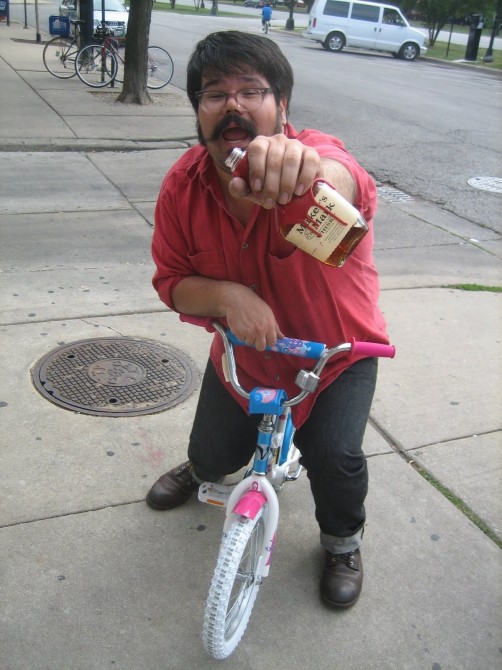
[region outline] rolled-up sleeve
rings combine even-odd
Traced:
[[[185,277],[194,274],[193,269],[188,261],[189,253],[188,240],[183,231],[178,214],[179,208],[187,204],[180,202],[179,191],[176,185],[176,174],[168,174],[162,185],[155,209],[155,226],[152,241],[152,255],[156,268],[152,283],[162,301],[170,308],[174,309],[172,296],[174,288]]]

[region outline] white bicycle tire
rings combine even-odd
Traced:
[[[268,506],[264,505],[253,520],[242,516],[236,518],[222,544],[206,604],[203,631],[203,641],[207,652],[217,660],[227,658],[237,647],[246,629],[261,583],[261,577],[257,572],[260,562],[262,545]],[[245,564],[244,568],[249,584],[245,583],[243,572],[239,572],[244,560]]]

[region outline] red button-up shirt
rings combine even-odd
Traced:
[[[346,150],[340,140],[314,130],[304,130],[298,134],[288,123],[285,134],[315,148],[321,157],[332,158],[345,166],[351,173],[357,185],[357,200],[354,204],[369,224],[369,231],[343,266],[338,268],[323,264],[286,241],[278,232],[275,211],[256,206],[245,228],[230,214],[212,159],[201,144],[190,148],[172,167],[163,182],[156,208],[152,252],[157,268],[152,282],[162,301],[173,310],[173,289],[183,278],[195,275],[236,282],[252,288],[273,310],[280,328],[287,336],[322,342],[331,346],[351,339],[388,343],[384,319],[377,305],[379,292],[378,277],[373,261],[373,217],[376,207],[376,189],[372,179]],[[298,370],[309,365],[305,359],[274,353],[261,352],[245,347],[237,347],[236,358],[241,385],[248,390],[258,386],[285,389],[290,398],[299,391],[294,382]],[[298,428],[307,418],[318,393],[350,364],[345,358],[334,358],[325,368],[318,391],[292,410],[295,424]],[[220,379],[224,381],[222,365],[223,348],[219,336],[215,336],[210,355]],[[229,391],[246,410],[248,404],[228,385]]]

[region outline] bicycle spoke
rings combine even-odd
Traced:
[[[116,66],[117,68],[115,76],[115,82],[122,84],[124,80],[124,74],[125,58],[124,47],[121,54],[121,48],[119,44],[117,44],[113,51],[116,61]]]
[[[172,58],[166,50],[160,47],[148,46],[147,81],[147,87],[151,89],[159,89],[167,85],[170,81],[173,75],[174,69]]]
[[[76,58],[78,51],[76,40],[70,37],[57,37],[48,42],[44,48],[43,55],[43,61],[46,68],[52,75],[62,79],[74,77],[76,75],[75,64]]]
[[[223,659],[230,655],[237,645],[245,630],[262,580],[259,570],[265,527],[265,520],[268,514],[266,504],[254,520],[243,517],[236,518],[225,538],[221,548],[206,605],[203,636],[205,648],[214,658]]]
[[[114,79],[117,73],[117,61],[112,51],[106,47],[101,45],[88,45],[78,52],[76,67],[78,77],[86,84],[94,88],[100,88],[109,85]]]

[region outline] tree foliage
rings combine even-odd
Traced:
[[[130,8],[125,51],[125,64],[123,88],[117,99],[118,102],[130,104],[150,104],[152,101],[147,89],[147,82],[148,46],[153,0],[130,0]]]
[[[487,16],[493,13],[493,8],[494,4],[493,0],[404,0],[400,4],[401,10],[409,16],[416,15],[428,29],[429,46],[434,46],[440,31],[453,20],[463,19],[473,14],[481,14]]]

